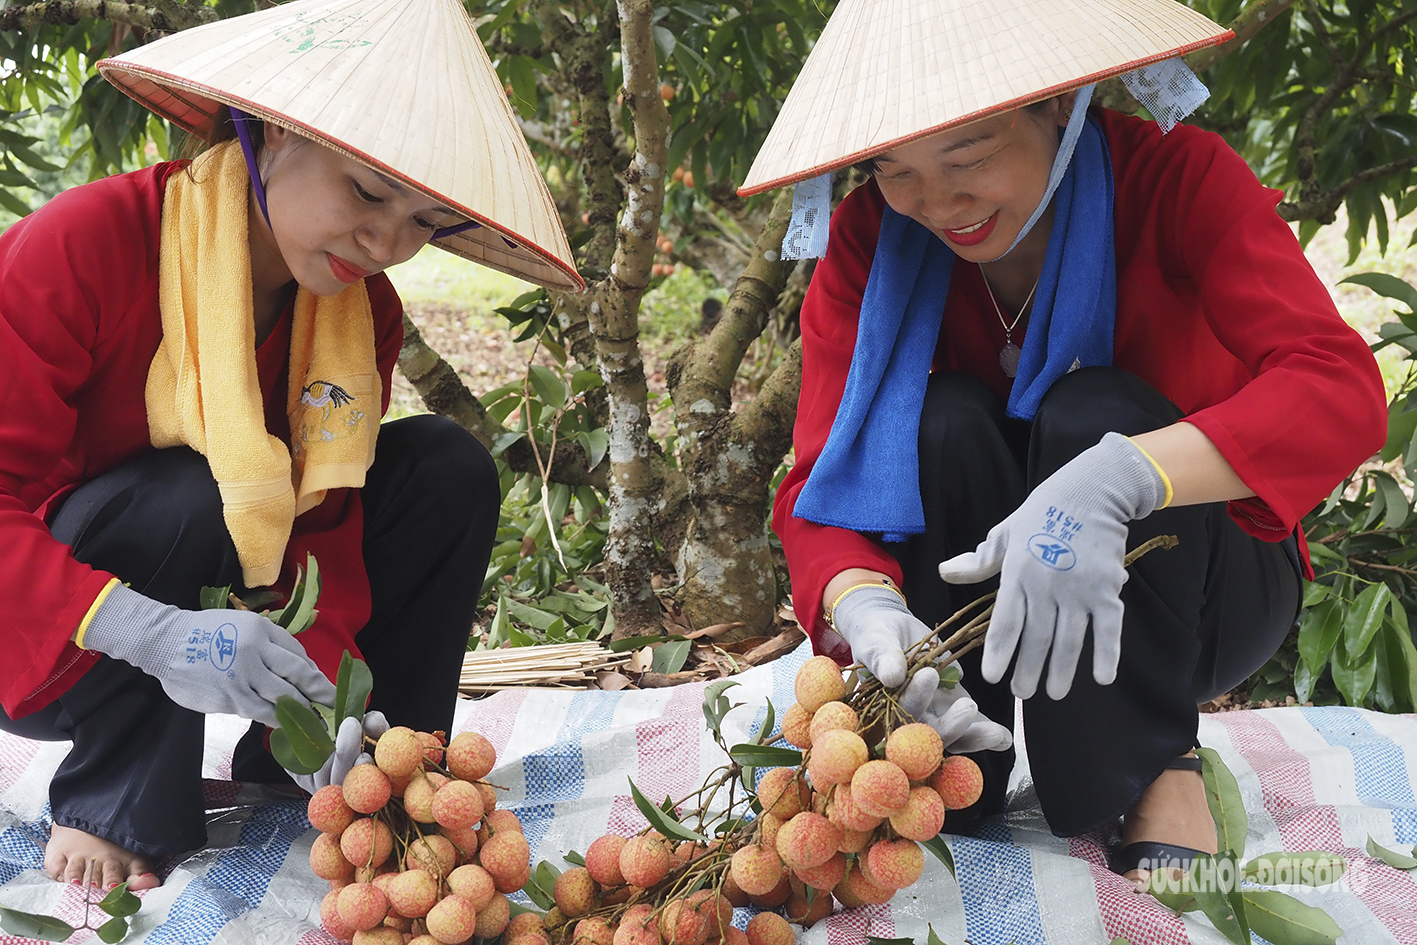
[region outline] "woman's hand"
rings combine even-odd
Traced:
[[[382,712],[375,711],[365,712],[362,722],[352,716],[343,719],[335,738],[335,751],[320,770],[311,774],[290,773],[296,784],[311,794],[330,784],[341,785],[344,779],[352,768],[361,764],[373,763],[373,758],[362,749],[365,736],[376,740],[391,728]]]
[[[114,586],[95,613],[81,641],[82,646],[128,662],[159,680],[169,697],[179,705],[203,713],[229,713],[276,727],[275,702],[283,694],[305,702],[333,706],[336,689],[309,657],[299,642],[286,630],[257,613],[234,610],[189,611],[157,602],[120,584]]]
[[[1028,698],[1035,694],[1045,661],[1050,661],[1046,693],[1059,700],[1069,692],[1089,625],[1093,632],[1095,682],[1106,685],[1114,681],[1119,658],[1123,608],[1119,593],[1128,576],[1124,563],[1129,522],[1168,504],[1169,484],[1157,465],[1125,436],[1108,432],[1098,444],[1080,454],[1038,485],[1016,511],[993,528],[976,550],[940,563],[941,579],[958,584],[976,583],[1000,573],[999,591],[984,648],[982,675],[990,682],[1001,680],[1018,650],[1011,689],[1018,698]]]

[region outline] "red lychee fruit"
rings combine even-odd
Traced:
[[[338,785],[327,785],[314,793],[307,804],[307,816],[312,826],[324,833],[338,836],[355,819],[355,813],[344,800],[342,788]]]
[[[536,913],[528,911],[512,916],[504,932],[504,939],[508,940],[518,935],[545,932],[546,926],[543,917]]]
[[[730,869],[725,877],[721,891],[724,898],[735,908],[746,907],[749,903],[749,894],[742,890],[734,878]]]
[[[484,842],[479,851],[479,862],[492,876],[499,889],[510,881],[529,872],[530,851],[528,842],[520,832],[507,830],[495,834]]]
[[[603,917],[592,917],[579,920],[573,929],[570,945],[613,945],[614,933],[609,924]]]
[[[497,798],[495,789],[490,785],[484,782],[477,782],[477,786],[483,798],[484,807],[484,811],[489,814],[497,808]]]
[[[434,823],[432,805],[435,789],[427,776],[420,772],[415,772],[411,777],[403,793],[404,808],[411,818],[422,824]]]
[[[925,841],[934,838],[942,829],[945,817],[945,808],[939,795],[928,786],[912,787],[906,807],[889,817],[892,827],[898,835],[908,840]]]
[[[795,681],[795,692],[798,703],[802,704],[805,710],[813,713],[826,703],[841,700],[846,693],[845,683],[840,667],[830,658],[823,656],[816,656],[807,660],[798,671]]]
[[[745,933],[749,945],[795,945],[795,935],[787,921],[775,912],[760,912],[747,922]]]
[[[671,857],[666,843],[661,838],[645,835],[629,838],[622,850],[619,860],[621,873],[627,882],[642,888],[652,886],[664,879],[671,867]]]
[[[338,911],[338,904],[339,890],[332,890],[321,900],[320,915],[321,924],[325,930],[338,939],[349,941],[356,931],[345,922]]]
[[[826,815],[845,830],[871,832],[883,821],[882,817],[865,813],[855,802],[851,784],[847,783],[835,786]]]
[[[842,853],[837,852],[823,864],[815,867],[795,870],[797,877],[806,885],[825,892],[830,890],[840,883],[845,876],[848,865],[846,857]]]
[[[783,875],[783,863],[776,850],[756,843],[744,846],[733,854],[730,868],[733,881],[748,895],[766,895],[776,887]]]
[[[473,783],[454,780],[442,786],[434,795],[432,801],[432,811],[435,821],[441,826],[455,829],[469,827],[480,821],[483,815],[483,807],[481,795]]]
[[[417,736],[423,751],[423,758],[427,763],[436,765],[441,763],[444,756],[446,740],[442,731],[434,733],[418,732]]]
[[[383,892],[369,883],[353,883],[339,890],[337,902],[340,918],[349,927],[357,931],[371,929],[382,923],[388,912],[388,902]]]
[[[510,903],[504,895],[495,894],[486,907],[477,912],[476,937],[486,939],[494,938],[503,932],[510,918]]]
[[[729,926],[724,932],[723,941],[723,945],[749,945],[745,932],[733,926]]]
[[[851,909],[867,904],[885,904],[894,896],[895,890],[878,885],[865,876],[859,865],[850,868],[845,878],[834,889],[834,896]]]
[[[417,918],[426,915],[438,899],[439,888],[437,879],[432,872],[422,869],[414,869],[393,875],[385,890],[391,907],[401,915],[410,918]]]
[[[892,732],[886,741],[885,754],[887,760],[897,765],[912,780],[923,780],[938,768],[943,757],[943,744],[940,736],[931,726],[918,722],[905,725]]]
[[[585,855],[586,866],[594,880],[602,886],[609,888],[623,885],[625,881],[620,869],[620,856],[626,842],[625,838],[615,834],[609,834],[599,837],[591,843]]]
[[[404,945],[406,937],[398,926],[403,923],[393,917],[385,919],[385,924],[369,930],[361,930],[354,933],[352,940],[352,945]],[[388,925],[391,920],[396,924],[392,927]],[[402,920],[406,922],[411,927],[411,920]]]
[[[510,832],[523,833],[523,826],[515,813],[509,810],[493,810],[489,809],[485,816],[487,826],[494,835],[500,832]]]
[[[928,783],[940,796],[947,810],[961,810],[976,804],[982,794],[983,786],[982,772],[973,759],[960,755],[953,755],[945,759],[930,777]]]
[[[831,859],[836,853],[842,837],[841,828],[815,812],[802,812],[782,826],[778,834],[776,848],[784,863],[796,869],[804,869],[819,866]]]
[[[388,776],[375,765],[366,764],[356,766],[346,776],[342,785],[343,798],[350,808],[358,813],[371,814],[385,806],[391,797],[392,789]]]
[[[405,869],[423,869],[440,878],[449,875],[457,864],[457,853],[452,843],[446,838],[436,834],[428,834],[410,843],[404,861]]]
[[[474,936],[478,916],[470,901],[454,894],[446,897],[436,903],[427,914],[425,921],[428,933],[444,945],[458,945]]]
[[[396,725],[381,735],[375,747],[374,756],[375,764],[390,778],[409,776],[420,765],[422,758],[422,746],[417,734],[410,728]]]
[[[871,846],[864,859],[867,878],[881,886],[899,890],[908,887],[918,880],[923,870],[924,860],[924,851],[917,843],[909,840],[880,840]]]
[[[338,837],[330,834],[320,833],[311,847],[310,860],[312,872],[318,877],[328,880],[348,881],[354,874],[354,865],[343,855]]]
[[[393,836],[388,826],[381,821],[365,816],[353,822],[341,835],[339,845],[344,857],[358,868],[373,868],[382,865],[389,856],[393,847]]]
[[[497,894],[493,878],[482,866],[475,864],[467,864],[456,868],[448,876],[446,881],[452,893],[456,894],[470,901],[479,913],[483,911]]]
[[[868,815],[887,817],[904,807],[909,797],[910,786],[909,780],[901,769],[890,761],[874,760],[861,765],[851,779],[851,798],[862,812]]]
[[[864,740],[855,732],[842,729],[828,729],[813,736],[813,744],[808,760],[808,771],[814,785],[822,790],[831,785],[849,782],[857,769],[868,761],[868,751]]]
[[[645,903],[629,907],[622,916],[618,928],[614,931],[613,945],[660,945],[660,931],[658,922],[651,916],[654,910],[652,906]]]
[[[782,727],[782,736],[790,743],[800,749],[806,749],[811,747],[810,725],[813,717],[800,703],[795,703],[783,714]]]
[[[810,901],[804,894],[794,892],[783,908],[789,920],[805,928],[809,928],[830,915],[833,907],[832,897],[826,894],[818,895]]]
[[[594,905],[595,883],[588,869],[581,867],[575,867],[565,871],[554,881],[553,896],[557,906],[567,918],[577,918],[589,912]]]
[[[835,729],[856,732],[859,726],[858,713],[847,704],[839,701],[833,701],[825,704],[812,715],[809,730],[809,738],[814,745],[820,733]]]
[[[759,780],[757,788],[758,799],[764,811],[771,813],[785,821],[805,809],[809,799],[809,789],[805,782],[797,777],[796,769],[783,767],[769,769]]]
[[[485,777],[495,765],[496,757],[495,749],[486,738],[476,732],[462,732],[454,737],[447,747],[445,753],[445,762],[448,769],[458,778],[468,781],[478,781]]]
[[[464,862],[470,861],[478,849],[479,843],[477,830],[472,826],[460,828],[439,827],[438,832],[449,839],[455,846]]]
[[[758,842],[767,847],[776,850],[776,837],[784,821],[772,813],[762,813],[757,820]]]
[[[792,892],[790,871],[784,870],[782,878],[772,891],[763,895],[750,897],[752,903],[760,908],[773,909],[780,907],[786,903]]]

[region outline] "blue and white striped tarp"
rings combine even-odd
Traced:
[[[1369,836],[1390,848],[1409,849],[1417,840],[1417,718],[1338,708],[1286,708],[1203,716],[1200,739],[1220,753],[1239,779],[1249,813],[1248,852],[1325,849],[1349,856],[1349,871],[1339,883],[1320,888],[1282,887],[1286,891],[1327,910],[1345,930],[1342,945],[1417,945],[1417,880],[1362,853]],[[923,880],[887,905],[840,912],[798,937],[806,945],[858,945],[866,935],[925,939],[928,923],[947,945],[1101,945],[1124,935],[1135,945],[1218,945],[1226,941],[1197,913],[1178,918],[1107,870],[1102,836],[1057,839],[1045,827],[1032,797],[1024,759],[1016,776],[1010,812],[972,837],[951,837],[959,881],[929,856]],[[535,860],[559,858],[606,832],[631,833],[645,825],[629,796],[628,776],[650,797],[684,796],[727,759],[706,732],[700,708],[704,683],[660,690],[609,692],[507,691],[478,702],[460,702],[455,729],[480,731],[498,748],[499,766],[488,779],[508,789],[500,804],[519,813]],[[299,802],[273,800],[265,790],[226,782],[232,747],[246,725],[233,717],[209,719],[206,763],[212,844],[176,867],[162,888],[145,893],[130,942],[194,945],[331,945],[335,941],[318,927],[318,905],[328,886],[309,872],[307,857],[314,836]],[[83,908],[79,889],[54,882],[38,870],[49,827],[46,784],[69,746],[0,736],[0,904],[77,921]],[[724,722],[729,740],[745,740],[755,731],[770,697],[779,715],[793,702],[792,677],[809,652],[804,649],[741,675],[728,695],[741,705]],[[0,935],[0,944],[27,941]]]

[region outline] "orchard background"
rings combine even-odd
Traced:
[[[749,0],[655,4],[650,0],[474,0],[467,4],[553,192],[589,290],[579,295],[545,292],[430,249],[391,275],[409,309],[393,415],[432,410],[465,425],[499,457],[505,502],[473,648],[610,638],[621,642],[708,629],[731,667],[731,649],[774,636],[789,592],[783,560],[767,523],[771,493],[788,465],[800,373],[797,315],[813,266],[779,259],[792,192],[741,200],[734,193],[832,7],[832,0]],[[1352,703],[1396,712],[1417,710],[1417,544],[1411,485],[1417,460],[1417,380],[1408,357],[1417,349],[1417,258],[1411,214],[1417,204],[1417,5],[1410,0],[1191,0],[1191,5],[1236,31],[1236,40],[1187,59],[1213,93],[1191,122],[1225,135],[1266,183],[1286,193],[1278,212],[1293,225],[1329,285],[1354,272],[1385,271],[1335,291],[1344,313],[1377,344],[1392,398],[1389,445],[1305,521],[1320,572],[1295,635],[1240,698]],[[168,158],[180,147],[179,134],[97,78],[96,61],[164,34],[272,4],[264,0],[153,0],[147,3],[13,0],[0,9],[0,223],[12,222],[67,186]],[[671,676],[690,654],[687,644],[659,649],[655,669]],[[1102,103],[1134,113],[1139,107],[1115,81],[1098,90]],[[844,171],[836,176],[837,201],[862,179]]]

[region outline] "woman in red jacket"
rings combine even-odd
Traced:
[[[1021,698],[1032,782],[1051,828],[1067,837],[1122,822],[1113,868],[1127,875],[1217,849],[1196,757],[1197,706],[1243,681],[1273,653],[1293,623],[1308,565],[1298,520],[1385,440],[1383,386],[1368,348],[1342,321],[1263,185],[1221,138],[1176,124],[1206,93],[1175,56],[1229,38],[1230,33],[1170,0],[1017,0],[1001,5],[843,0],[828,23],[742,188],[745,194],[800,181],[786,253],[823,239],[810,225],[833,170],[856,163],[872,178],[841,202],[802,310],[803,381],[795,434],[796,463],[776,497],[774,520],[792,571],[795,607],[821,653],[860,663],[890,686],[905,679],[904,648],[997,582],[999,597],[984,648],[963,658],[964,686],[938,688],[935,673],[918,673],[903,696],[909,711],[934,725],[952,750],[973,753],[985,773],[985,796],[947,823],[955,831],[1001,807],[1010,769],[1015,698]],[[1093,82],[1120,74],[1158,121],[1087,108]],[[1124,568],[1125,551],[1158,534],[1177,535],[1180,545]]]
[[[281,695],[332,705],[334,673],[345,650],[368,661],[376,682],[364,728],[348,719],[324,770],[295,779],[308,790],[339,781],[359,757],[362,737],[394,722],[429,732],[450,727],[460,667],[497,524],[500,491],[492,458],[467,432],[438,417],[413,417],[380,426],[402,335],[401,304],[383,272],[429,243],[547,285],[580,286],[559,220],[487,56],[457,0],[388,5],[374,0],[306,0],[176,34],[99,65],[103,76],[143,104],[214,144],[189,166],[172,162],[69,190],[0,236],[0,643],[0,728],[29,737],[74,742],[49,789],[54,826],[44,865],[57,879],[153,887],[158,862],[206,842],[201,777],[204,713],[228,712],[254,721],[232,760],[238,780],[288,780],[263,740]],[[323,567],[318,621],[298,639],[256,613],[198,609],[202,586],[288,589],[308,553]]]

